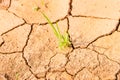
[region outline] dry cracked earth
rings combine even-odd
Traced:
[[[43,0],[0,0],[0,80],[120,80],[120,0],[91,0],[93,1],[87,0],[44,0],[44,5],[41,4]],[[36,11],[32,9],[37,6],[49,16],[53,23],[59,22],[58,23],[61,33],[67,31],[70,36],[70,39],[72,43],[71,47],[61,51],[58,47],[58,42],[49,25],[41,14],[40,10]]]

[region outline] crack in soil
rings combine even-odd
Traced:
[[[65,70],[69,75],[70,75],[75,77],[77,74],[85,68],[87,67],[83,67],[82,69],[78,70],[75,74],[75,75],[70,74],[67,70],[66,67]],[[93,49],[92,52],[93,50],[96,54],[97,52],[97,55],[98,65],[96,65],[96,66],[93,70],[97,68],[99,66],[100,66],[99,56],[98,52],[94,51]],[[77,48],[74,48],[69,54],[66,55],[67,59],[67,61],[65,65],[66,66],[69,61],[70,61],[69,56],[70,53],[72,53],[75,49],[79,49]],[[79,48],[80,49],[86,49],[90,50],[92,49],[86,48]]]
[[[110,48],[106,48],[104,47],[98,46],[91,44],[90,44],[93,48],[94,51],[95,49],[95,47],[100,48],[107,50]],[[103,51],[102,55],[104,53]],[[89,47],[89,49],[90,49],[90,48]],[[98,51],[97,50],[97,52],[98,52]]]
[[[91,16],[79,15],[70,15],[73,17],[80,17],[91,18],[98,19],[102,19],[113,20],[117,20],[119,19],[114,19],[106,17],[99,17]]]
[[[118,62],[111,59],[107,56],[104,54],[100,54],[98,55],[103,55],[104,56],[109,60],[116,63],[120,66],[120,62],[119,64]],[[120,72],[120,68],[119,71],[116,73],[115,74],[116,79],[114,80],[118,80],[117,74],[118,75]]]
[[[10,7],[12,2],[12,0],[10,0],[10,2],[8,8],[6,9],[7,11]]]
[[[68,56],[66,53],[65,57],[66,55],[67,61],[64,67],[62,68],[65,68],[65,70],[61,71],[58,70],[52,71],[53,73],[56,72],[65,72],[72,77],[74,76],[68,73],[65,67],[69,61]],[[45,76],[45,80],[47,80],[47,76],[46,78],[47,74],[47,73],[51,72],[50,70],[52,69],[50,67],[47,72],[46,70]],[[49,62],[48,66],[50,66],[51,60],[53,58],[57,55],[57,53],[50,58],[50,62]]]
[[[4,10],[8,10],[8,8],[9,8],[11,4],[11,0],[6,1],[8,0],[0,0],[0,5],[1,3]]]
[[[66,19],[67,18],[67,14],[65,17],[58,19],[52,22],[52,24],[59,23],[57,22],[62,21]],[[45,25],[50,24],[48,22],[42,23],[29,23],[25,22],[28,24],[33,25],[31,24],[38,25]]]
[[[104,56],[109,60],[118,64],[119,65],[120,65],[120,63],[118,63],[118,62],[111,59],[106,55],[104,53],[102,54],[97,51],[93,49],[92,51],[96,51],[94,52],[98,53],[97,60],[99,61],[99,65],[96,67],[100,66],[100,64],[99,55],[103,55]],[[114,80],[118,80],[118,76],[120,73],[120,68],[119,70],[115,75],[116,79]],[[100,80],[102,80],[101,77]]]
[[[22,58],[24,59],[25,63],[29,68],[29,72],[30,71],[33,76],[34,74],[34,77],[38,79],[38,77],[32,72],[31,67],[28,62],[24,55],[24,51],[26,47],[28,44],[29,38],[33,30],[33,25],[31,25],[31,28],[29,33],[27,37],[26,43],[23,48],[22,51]]]
[[[69,2],[69,9],[68,9],[68,14],[65,15],[63,18],[58,19],[52,22],[53,24],[63,20],[62,21],[65,20],[66,18],[68,18],[69,15],[71,15],[71,11],[72,11],[72,2],[73,2],[73,0],[70,0],[70,2]],[[45,23],[27,23],[26,20],[23,17],[18,16],[17,14],[14,13],[14,12],[9,11],[9,8],[7,10],[10,13],[14,14],[15,16],[17,16],[18,18],[22,18],[25,21],[25,23],[32,25],[32,24],[36,24],[36,25],[47,25],[47,24],[50,24],[48,22],[45,22]],[[10,5],[12,1],[10,0]],[[9,6],[10,7],[10,6]]]
[[[73,76],[75,78],[79,72],[80,72],[86,68],[87,67],[84,67],[82,68],[76,72]]]
[[[97,53],[98,53],[97,58],[97,59],[99,63],[99,64],[96,68],[100,66],[100,64],[99,55],[103,55],[104,56],[109,60],[118,64],[119,65],[120,65],[120,63],[118,63],[118,62],[111,59],[107,56],[104,54],[102,54],[98,52],[97,51],[93,50],[94,51]],[[119,70],[115,75],[116,79],[114,80],[118,80],[117,77],[117,76],[120,72],[120,68]],[[103,80],[99,77],[98,75],[99,80]]]
[[[45,80],[47,80],[47,75],[50,71],[51,68],[50,67],[51,59],[55,56],[57,55],[57,53],[53,55],[49,60],[49,62],[47,66],[50,68],[45,72]]]
[[[116,29],[113,29],[110,33],[103,35],[100,36],[95,39],[95,40],[88,44],[86,48],[90,47],[88,46],[90,45],[96,41],[97,40],[103,37],[112,35],[114,32],[118,30],[120,23],[120,18],[119,21],[115,28]],[[109,60],[114,62],[120,65],[120,63],[118,63],[118,62],[111,59],[103,53],[104,54],[102,54],[97,51],[93,49],[91,49],[100,55],[102,55],[106,56],[107,60],[108,58]],[[97,58],[99,59],[99,57]],[[98,60],[98,61],[99,61],[100,60]]]
[[[65,67],[65,72],[73,78],[75,76],[71,74],[66,70],[66,69]]]
[[[74,80],[78,73],[85,69],[85,68],[92,74],[91,70],[90,72],[86,67],[83,67],[82,69],[77,72],[74,76],[74,79],[72,80]],[[100,78],[101,77],[94,75],[100,79],[98,80],[103,80]]]
[[[21,53],[23,52],[21,51],[15,51],[13,52],[3,52],[5,53],[1,52],[0,53],[1,54],[6,55],[10,54]]]
[[[89,44],[84,47],[78,47],[80,46],[76,47],[73,46],[73,49],[78,49],[78,48],[82,49],[86,49],[87,48],[93,43],[99,39],[106,36],[112,35],[117,29],[119,25],[117,24],[115,28],[110,32],[106,34],[104,34],[99,36],[89,43],[87,43]]]
[[[67,19],[67,14],[65,17],[58,19],[52,22],[52,24],[59,23],[57,22],[62,21],[66,19]],[[32,24],[41,25],[46,25],[50,23],[47,22],[45,23],[34,23]]]
[[[99,52],[93,49],[89,49],[91,50],[99,54],[98,55],[98,56],[97,56],[98,60],[99,62],[99,56],[98,58],[99,55],[102,55],[106,57],[107,59],[120,65],[120,63],[114,60],[113,60],[106,55],[104,53],[104,51],[102,54]],[[100,65],[100,62],[99,63]]]
[[[24,18],[19,16],[13,12],[12,12],[8,10],[7,9],[8,12],[14,15],[19,18],[21,18],[25,23],[30,24],[28,23],[27,23],[25,19]]]
[[[72,7],[72,4],[73,0],[70,0],[69,4],[68,15],[73,15],[71,13],[73,5]]]
[[[120,26],[120,18],[118,24],[116,27],[116,31],[117,31],[120,32],[120,31],[118,31],[118,29]]]
[[[23,18],[19,16],[13,12],[12,12],[8,10],[6,10],[10,13],[11,13],[17,17],[23,19],[24,22],[28,24],[33,25],[33,24],[36,25],[34,24],[39,25],[45,25],[50,24],[48,22],[40,23],[29,23]],[[53,23],[51,24],[54,24],[60,21],[62,21],[66,19],[68,15],[67,13],[65,16],[61,18],[51,22]]]
[[[92,51],[96,52],[98,55],[97,55],[97,59],[99,61],[99,65],[100,65],[99,55],[102,55],[105,56],[109,60],[118,64],[118,65],[120,65],[120,63],[118,63],[117,61],[113,60],[103,53],[102,54],[97,51],[96,50],[92,49]],[[89,49],[89,48],[88,48]],[[90,50],[91,50],[91,49]]]
[[[118,64],[119,65],[120,65],[120,63],[118,63],[118,62],[111,59],[107,56],[104,54],[102,54],[97,51],[92,49],[93,50],[91,51],[93,51],[97,53],[97,59],[99,63],[93,70],[100,66],[100,64],[99,55],[103,55],[104,56],[109,60]],[[73,75],[68,72],[67,71],[65,67],[65,70],[69,75],[74,76],[75,79],[75,76],[84,69],[87,67],[84,67],[78,71],[77,70],[77,74],[76,72],[75,75]],[[118,80],[118,74],[120,74],[120,68],[119,70],[115,75],[116,79],[114,80]],[[81,49],[87,49],[91,50],[91,49],[87,48],[80,48]],[[66,64],[69,62],[69,58],[67,56],[68,60]],[[98,76],[96,76],[100,79],[98,80],[103,80]],[[74,52],[75,49],[79,49],[77,48],[73,49]],[[91,73],[92,73],[92,72],[91,71]]]
[[[104,56],[109,60],[118,64],[119,66],[120,64],[120,63],[116,62],[118,61],[113,60],[106,55],[104,54],[100,54],[98,55],[103,55]]]
[[[119,21],[118,23],[114,29],[109,33],[102,35],[99,36],[88,44],[86,47],[86,48],[90,47],[88,46],[93,43],[99,39],[106,36],[112,35],[117,29],[119,25]]]
[[[23,23],[18,25],[11,29],[10,29],[7,31],[1,34],[1,36],[2,36],[7,33],[17,28],[26,24],[25,22]]]
[[[119,70],[115,75],[116,79],[114,80],[119,80],[118,77],[118,76],[120,73],[120,68]]]
[[[104,56],[109,60],[116,63],[120,66],[120,62],[119,64],[118,62],[111,59],[107,56],[108,55],[102,54],[100,53],[95,50],[92,51],[96,51],[94,52],[98,53],[97,60],[98,58],[99,64],[96,68],[99,66],[100,66],[100,64],[99,55],[103,55]],[[118,80],[118,77],[117,77],[120,72],[120,68],[119,70],[115,75],[116,79],[114,80]],[[99,76],[100,80],[103,80],[100,78]]]
[[[55,57],[57,54],[57,53],[53,55],[49,60],[50,60],[48,64],[49,68],[47,71],[48,72],[50,72],[51,68],[50,67],[51,59]]]
[[[2,43],[0,43],[0,48],[5,42],[3,38],[2,37]]]
[[[73,77],[74,75],[71,74],[67,71],[66,66],[70,61],[69,56],[69,54],[73,52],[75,49],[72,50],[72,51],[67,54],[66,55],[67,61],[65,65],[65,72],[71,76]]]
[[[69,32],[70,24],[68,17],[66,18],[67,20],[67,24],[68,28],[67,29],[67,33],[68,33],[71,44],[72,49],[71,53],[73,50],[74,49],[75,49],[71,40],[72,40]],[[69,53],[68,52],[68,54],[69,54]]]

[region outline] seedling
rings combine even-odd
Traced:
[[[68,33],[66,31],[65,34],[62,35],[60,32],[60,30],[57,23],[56,22],[56,26],[54,26],[50,19],[46,16],[48,15],[46,15],[42,12],[41,12],[44,17],[47,21],[51,27],[54,33],[58,40],[58,42],[59,48],[64,49],[62,48],[69,47],[71,44]]]

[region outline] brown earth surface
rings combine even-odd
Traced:
[[[120,0],[91,0],[93,1],[87,0],[0,0],[0,80],[120,80]],[[54,25],[58,23],[61,33],[68,32],[72,46],[61,50],[58,47],[58,41],[51,28],[45,19],[41,14],[41,10],[50,18]],[[40,9],[37,11],[33,10],[37,7]]]

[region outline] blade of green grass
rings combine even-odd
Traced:
[[[62,36],[60,32],[60,30],[58,26],[58,23],[56,23],[56,31],[57,29],[59,40]]]
[[[41,11],[42,14],[46,19],[52,28],[57,38],[58,36],[59,38],[59,34],[54,26],[48,17],[42,12]]]

